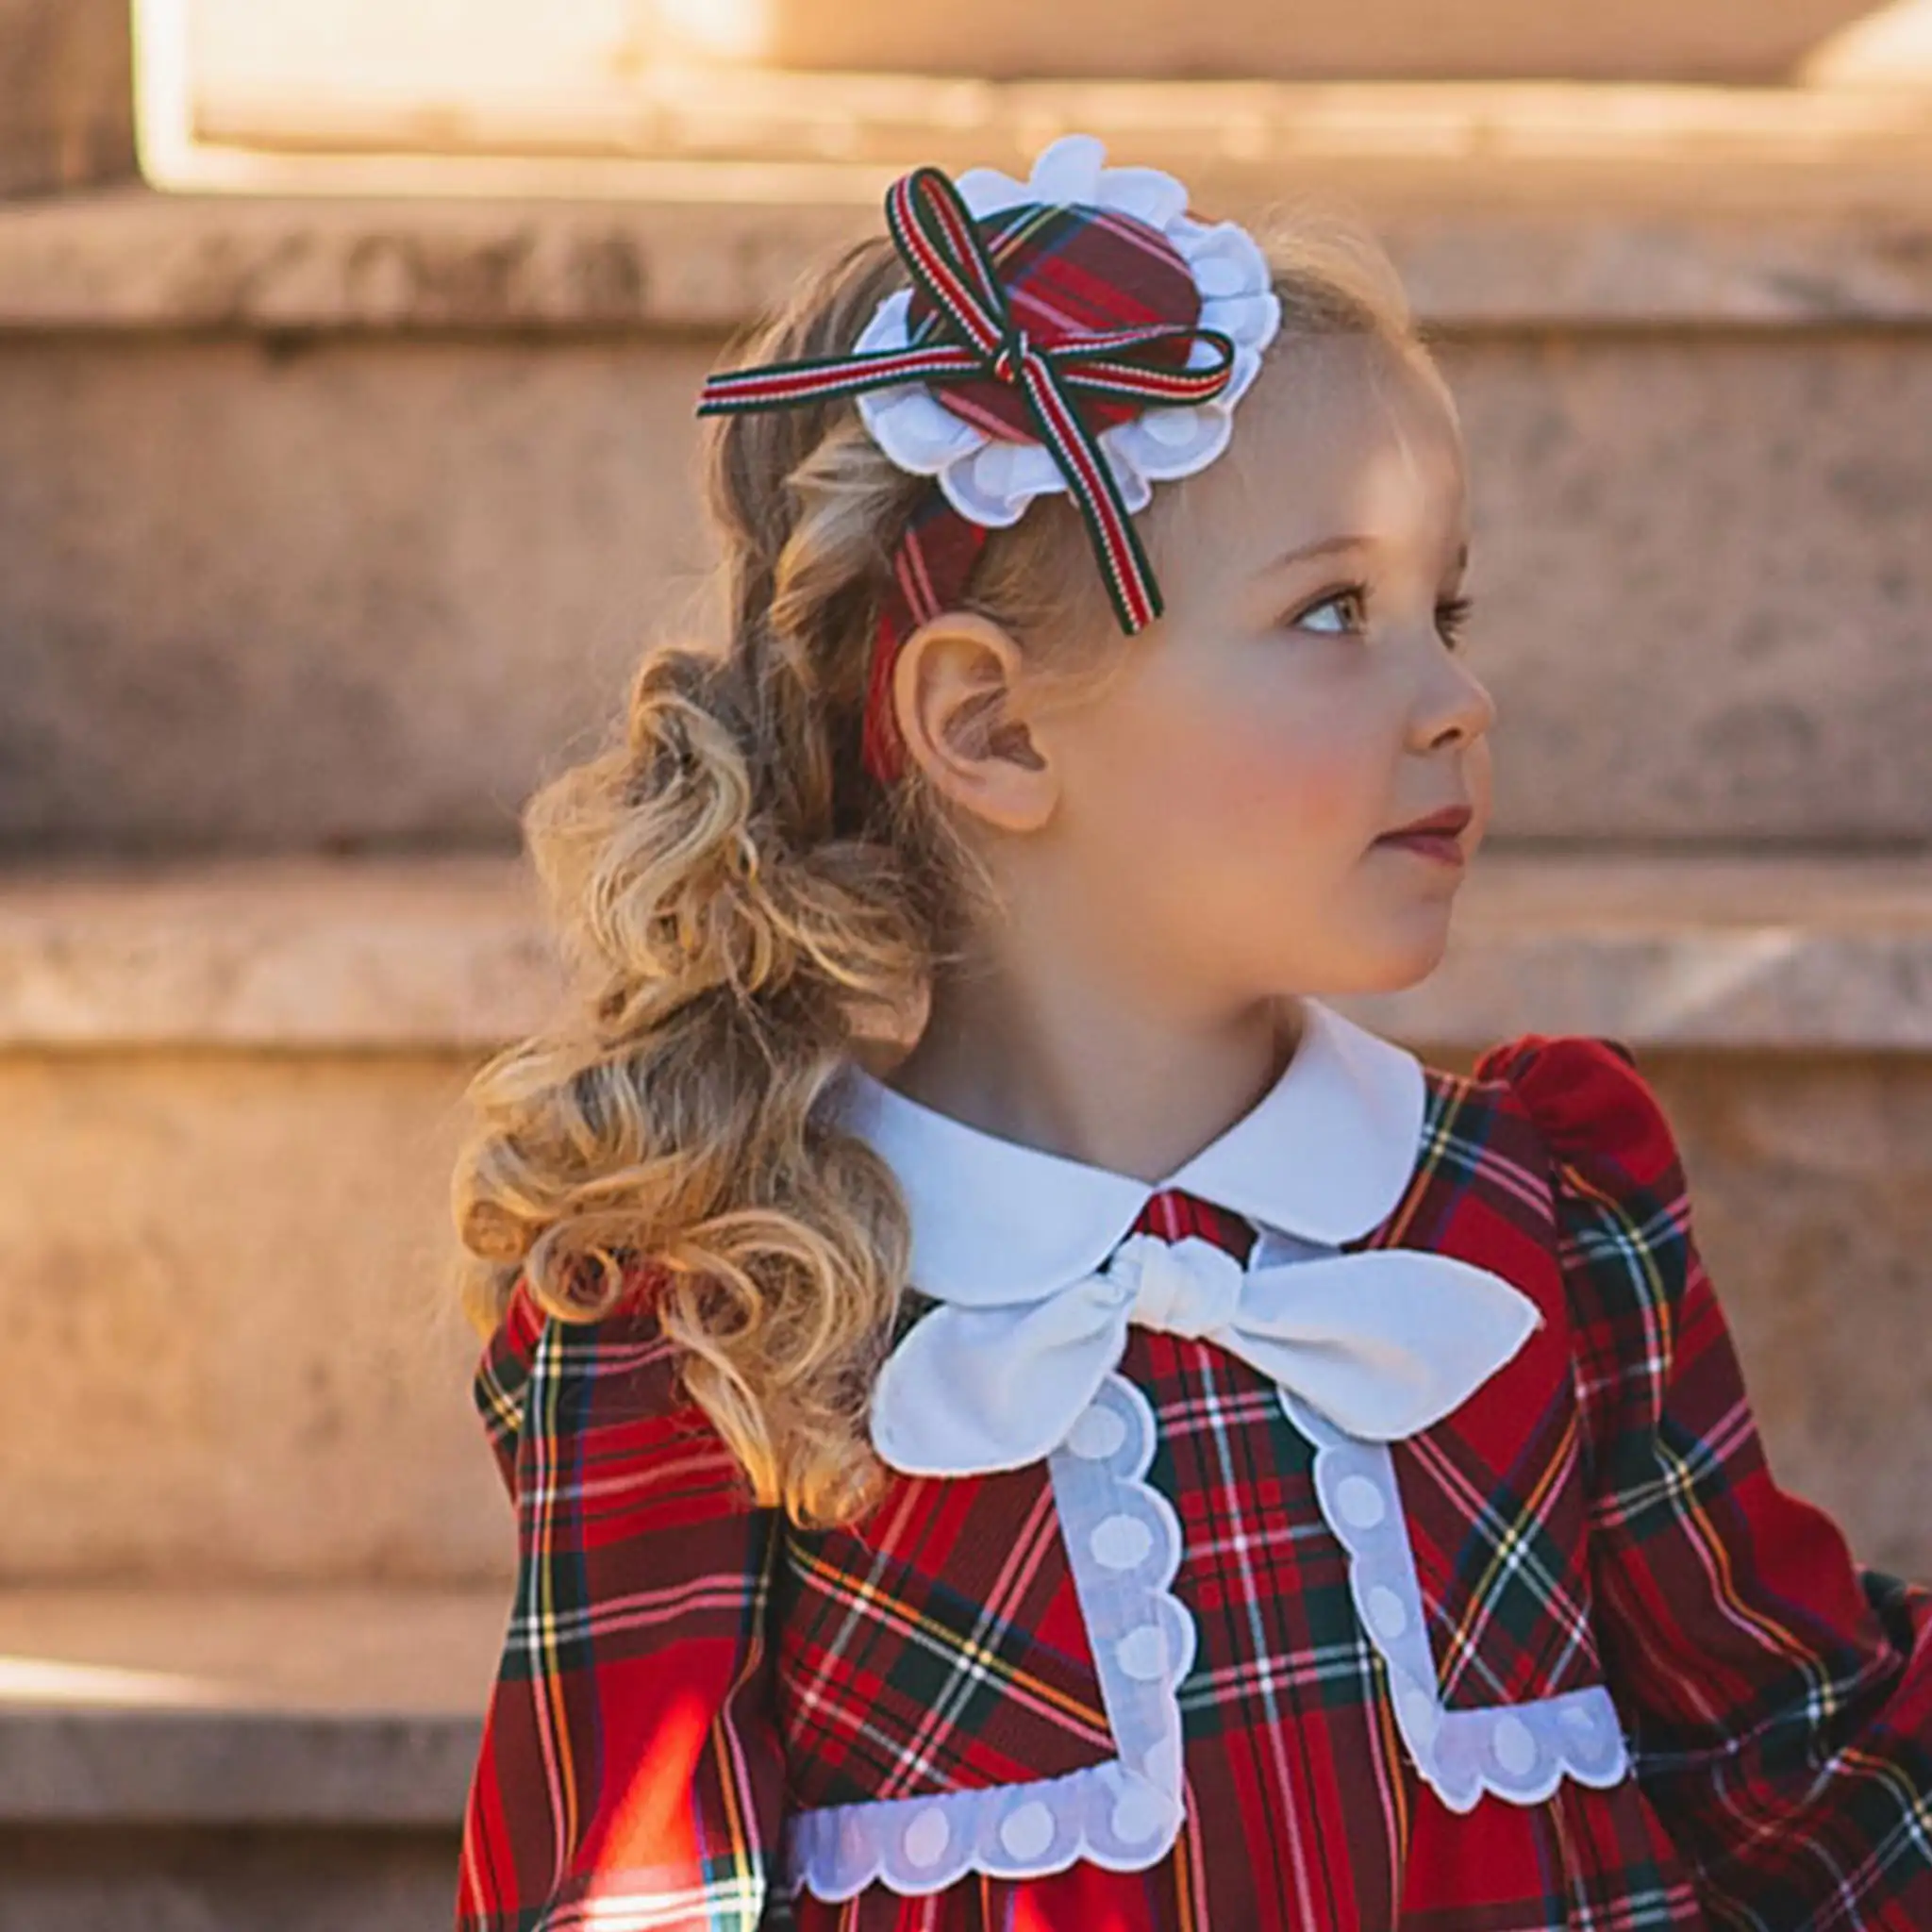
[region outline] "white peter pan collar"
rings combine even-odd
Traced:
[[[1319,1001],[1303,997],[1304,1028],[1290,1064],[1254,1108],[1165,1179],[1152,1183],[990,1134],[913,1100],[852,1062],[845,1070],[841,1120],[888,1161],[907,1200],[911,1226],[910,1280],[925,1293],[966,1307],[1044,1295],[1095,1271],[1127,1234],[1148,1199],[1165,1190],[1183,1190],[1286,1235],[1329,1249],[1368,1233],[1389,1219],[1407,1190],[1419,1156],[1426,1093],[1422,1064],[1413,1054],[1353,1023]]]

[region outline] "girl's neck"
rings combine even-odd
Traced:
[[[925,1026],[912,1050],[883,1076],[901,1093],[988,1133],[1152,1183],[1173,1173],[1254,1107],[1285,1072],[1302,1035],[1304,1017],[1297,998],[1264,1000],[1212,1024],[1183,1028],[1105,1005],[1085,989],[1024,998],[994,978],[954,975],[936,982]]]

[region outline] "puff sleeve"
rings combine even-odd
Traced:
[[[1508,1078],[1550,1143],[1562,1263],[1573,1317],[1597,1619],[1609,1685],[1630,1735],[1635,1774],[1691,1869],[1712,1922],[1756,1932],[1922,1932],[1932,1925],[1932,1592],[1856,1564],[1831,1519],[1778,1487],[1769,1469],[1725,1321],[1697,1250],[1680,1156],[1659,1103],[1622,1041],[1527,1034],[1486,1053],[1475,1074]]]
[[[641,1296],[591,1324],[547,1317],[520,1280],[476,1369],[472,1393],[515,1510],[519,1573],[464,1812],[456,1902],[456,1932],[553,1932],[598,1924],[660,1932],[744,1932],[790,1920],[774,1880],[783,1759],[770,1716],[770,1659],[763,1634],[775,1538],[774,1512],[752,1507],[733,1459],[700,1413],[677,1397],[671,1351]]]

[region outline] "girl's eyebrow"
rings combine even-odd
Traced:
[[[1272,571],[1280,569],[1304,559],[1349,549],[1378,547],[1378,539],[1360,535],[1334,535],[1283,553],[1272,560],[1266,568]]]
[[[1262,568],[1267,572],[1277,571],[1304,559],[1351,549],[1374,549],[1382,547],[1382,541],[1373,536],[1345,534],[1331,536],[1281,554]],[[1471,545],[1464,540],[1457,553],[1457,565],[1458,569],[1467,568]]]

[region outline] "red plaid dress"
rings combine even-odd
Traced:
[[[1491,1269],[1535,1300],[1545,1321],[1527,1345],[1449,1418],[1390,1449],[1442,1711],[1524,1725],[1605,1686],[1627,1744],[1628,1774],[1452,1807],[1405,1754],[1389,1664],[1364,1627],[1343,1549],[1318,1503],[1314,1450],[1263,1377],[1211,1341],[1134,1327],[1118,1373],[1144,1396],[1158,1443],[1144,1478],[1181,1524],[1183,1557],[1172,1587],[1196,1631],[1179,1687],[1185,1822],[1158,1863],[1120,1871],[1083,1857],[1041,1877],[967,1874],[925,1892],[874,1881],[841,1900],[792,1889],[787,1845],[800,1821],[1062,1778],[1073,1785],[1120,1749],[1049,1482],[1039,1467],[966,1479],[901,1478],[859,1528],[805,1536],[746,1502],[728,1456],[677,1390],[646,1291],[597,1324],[547,1323],[520,1288],[477,1368],[475,1396],[516,1512],[521,1568],[467,1807],[456,1906],[458,1932],[794,1927],[812,1932],[1624,1932],[1720,1925],[1761,1932],[1923,1932],[1932,1925],[1932,1593],[1856,1566],[1833,1524],[1772,1481],[1722,1314],[1696,1251],[1679,1155],[1657,1100],[1619,1041],[1524,1035],[1491,1050],[1467,1078],[1429,1067],[1420,1159],[1396,1212],[1356,1246],[1422,1247]],[[1243,1257],[1255,1230],[1214,1204],[1169,1191],[1150,1198],[1136,1231],[1201,1235]]]

